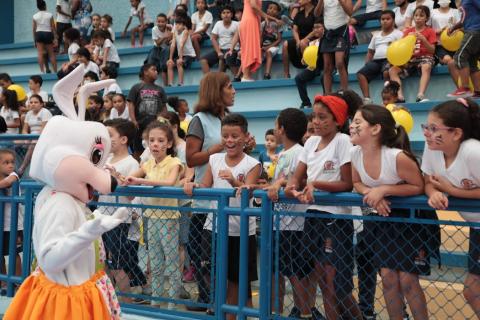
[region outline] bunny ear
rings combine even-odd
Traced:
[[[79,120],[73,102],[74,94],[80,83],[82,82],[84,74],[84,68],[83,64],[81,64],[77,67],[66,76],[57,82],[52,89],[52,93],[53,97],[59,108],[69,119],[74,120]]]
[[[78,120],[85,120],[85,113],[87,100],[89,96],[93,93],[105,88],[107,88],[111,85],[116,82],[114,78],[90,83],[81,86],[77,95],[78,109]]]

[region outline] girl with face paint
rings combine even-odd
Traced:
[[[426,124],[422,125],[423,132],[426,140],[426,144],[422,160],[422,170],[425,176],[425,191],[429,199],[428,202],[431,207],[438,210],[447,210],[449,205],[448,196],[472,199],[480,199],[480,168],[478,164],[480,160],[480,113],[479,106],[470,99],[459,98],[459,99],[445,102],[437,106],[429,113]],[[479,318],[480,315],[480,229],[470,228],[468,268],[468,274],[465,280],[463,293],[466,299]],[[459,212],[466,221],[480,222],[480,217],[479,213]]]
[[[402,126],[397,126],[390,112],[382,106],[372,105],[365,105],[357,111],[350,127],[351,142],[356,146],[351,149],[352,176],[353,185],[356,191],[364,196],[363,202],[373,209],[371,213],[387,217],[409,217],[411,212],[407,209],[391,209],[387,196],[411,196],[423,193],[424,184],[420,169],[411,151],[408,137],[406,132]],[[385,221],[377,221],[375,225],[375,232],[372,245],[375,253],[374,264],[379,267],[383,285],[383,293],[385,298],[389,319],[403,320],[404,310],[404,295],[415,319],[428,319],[425,296],[419,282],[419,274],[429,274],[429,262],[426,253],[426,234],[419,231],[418,225]]]

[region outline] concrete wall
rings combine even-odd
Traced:
[[[37,10],[35,0],[0,0],[2,3],[2,7],[4,6],[3,2],[14,1],[14,43],[33,41],[32,36],[32,16]],[[129,0],[91,0],[94,13],[104,14],[107,13],[113,17],[113,27],[115,31],[122,31],[128,19],[130,8],[130,4]],[[143,0],[147,8],[149,14],[153,19],[158,13],[162,12],[167,13],[172,3],[176,3],[176,0]],[[47,6],[47,10],[53,13],[55,9],[56,0],[46,0]]]

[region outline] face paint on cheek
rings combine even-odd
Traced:
[[[443,144],[443,139],[442,135],[439,135],[434,138],[435,143],[439,145]]]
[[[361,131],[360,126],[358,125],[354,127],[353,130],[353,134],[359,135]]]

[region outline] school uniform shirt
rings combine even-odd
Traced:
[[[77,52],[80,47],[77,42],[74,42],[69,45],[67,53],[69,58],[69,61],[72,62],[74,58],[74,57],[77,53]]]
[[[355,168],[359,175],[362,183],[368,187],[374,188],[383,185],[394,185],[403,183],[403,180],[398,175],[396,163],[396,160],[399,153],[404,152],[400,149],[382,146],[381,153],[381,166],[379,178],[375,179],[369,176],[364,167],[363,152],[360,146],[354,146],[350,151],[352,166]]]
[[[61,11],[65,13],[70,13],[71,11],[71,5],[69,0],[57,0],[56,2],[56,6],[60,6],[61,7]],[[66,24],[71,23],[71,17],[58,12],[56,14],[56,20],[58,23],[62,23]]]
[[[327,30],[333,30],[338,28],[347,24],[350,18],[345,12],[340,4],[338,0],[324,0],[324,25]]]
[[[110,119],[115,119],[119,118],[123,119],[130,120],[128,108],[126,107],[125,107],[123,112],[121,113],[123,114],[119,114],[117,109],[113,108],[111,110],[110,115]]]
[[[168,155],[158,164],[155,159],[152,158],[145,162],[141,167],[146,174],[145,179],[153,181],[163,181],[168,178],[172,169],[176,166],[180,166],[179,173],[175,184],[178,184],[180,175],[183,171],[183,166],[179,158]],[[178,219],[180,216],[180,212],[176,210],[158,209],[145,209],[144,214],[147,218],[168,219]],[[150,197],[144,198],[144,203],[148,205],[167,206],[178,207],[178,199]]]
[[[423,5],[428,7],[431,14],[433,11],[434,5],[434,1],[430,0],[426,0],[422,3],[417,5],[417,2],[415,1],[409,4],[407,7],[405,16],[408,18],[412,18],[412,26],[415,26],[415,22],[413,18],[415,9],[419,5]],[[432,18],[430,13],[430,17],[426,24],[430,26],[431,26],[432,22]]]
[[[393,42],[402,38],[404,34],[400,31],[395,28],[392,32],[386,35],[382,35],[382,31],[375,34],[372,38],[368,47],[368,49],[376,51],[375,52],[372,60],[386,59],[386,54],[388,46]]]
[[[91,71],[97,74],[98,77],[100,77],[100,72],[98,65],[92,61],[89,61],[87,65],[85,66],[84,64],[84,74],[85,74],[90,71]]]
[[[415,48],[412,57],[433,56],[433,53],[428,52],[425,46],[421,40],[417,38],[415,45]],[[435,31],[431,28],[427,26],[420,33],[425,36],[425,37],[429,43],[435,45],[436,43],[436,35]],[[405,38],[408,34],[412,32],[416,32],[414,27],[411,27],[404,29],[403,34]]]
[[[25,117],[25,121],[28,125],[30,129],[30,133],[33,134],[40,134],[43,122],[46,122],[52,118],[52,114],[51,113],[48,109],[44,108],[43,108],[36,114],[34,114],[33,110],[28,111]]]
[[[352,147],[349,136],[342,133],[337,133],[333,139],[324,149],[317,151],[318,146],[322,139],[320,136],[313,136],[308,139],[304,145],[304,149],[300,156],[299,161],[303,163],[307,166],[307,183],[315,181],[325,181],[332,182],[341,180],[341,166],[350,162],[351,162],[350,154],[350,150]],[[311,205],[308,209],[323,211],[335,214],[350,214],[351,207]]]
[[[204,15],[200,18],[199,12],[197,11],[192,14],[191,18],[192,22],[195,26],[195,28],[194,32],[196,32],[205,27],[205,25],[210,24],[210,26],[212,25],[213,21],[213,16],[209,11],[205,11]],[[210,31],[211,27],[208,27],[206,31],[207,35],[210,35]]]
[[[113,83],[112,83],[109,87],[104,90],[103,95],[104,96],[108,95],[110,93],[116,93],[121,94],[123,93],[121,88],[120,87],[117,82]]]
[[[196,54],[194,49],[192,43],[189,31],[186,29],[181,33],[177,33],[179,32],[175,31],[175,39],[177,48],[177,52],[178,51],[181,45],[181,43],[186,33],[187,37],[187,38],[184,44],[183,49],[183,56],[185,57],[187,56],[195,58]]]
[[[217,39],[220,49],[225,50],[229,50],[231,45],[232,40],[235,33],[238,30],[239,24],[237,21],[232,21],[230,25],[227,28],[224,24],[223,21],[218,21],[214,26],[210,34],[214,34],[218,36],[218,39]],[[234,49],[239,51],[239,44],[237,44]]]
[[[395,13],[395,24],[396,28],[401,29],[404,27],[406,18],[407,10],[402,14],[401,12],[401,8],[400,7],[396,7],[391,10]]]
[[[107,48],[109,49],[106,62],[111,62],[120,63],[120,58],[118,54],[118,52],[115,46],[111,40],[106,38],[102,47],[96,47],[94,51],[94,53],[99,55],[103,57],[104,52]]]
[[[449,11],[445,13],[440,12],[439,9],[434,9],[432,15],[432,27],[436,32],[445,28],[449,28],[453,26],[461,20],[461,15],[459,10],[457,9],[449,8]],[[437,41],[440,43],[440,35],[438,35]]]
[[[111,27],[108,27],[107,30],[110,35],[111,41],[114,42],[115,40],[115,33]]]
[[[294,174],[299,162],[301,154],[303,153],[304,149],[301,145],[296,144],[287,150],[283,150],[279,153],[274,175],[274,179],[275,181],[282,178],[289,179]],[[282,214],[279,224],[279,230],[303,231],[305,218],[300,216],[283,216]],[[275,203],[274,206],[274,210],[282,212],[290,211],[295,212],[302,212],[306,211],[306,206],[302,204],[297,204]],[[276,222],[274,222],[274,226],[276,226]]]
[[[156,42],[155,41],[163,38],[166,37],[168,32],[166,28],[164,32],[161,31],[158,26],[154,26],[152,29],[152,35],[153,45],[156,46],[157,46]]]
[[[130,17],[138,17],[140,23],[140,12],[143,8],[143,18],[144,24],[148,24],[153,22],[147,12],[144,2],[140,1],[137,8],[131,7],[130,12]]]
[[[44,103],[48,102],[48,93],[45,91],[42,90],[37,93],[42,99]],[[30,98],[33,94],[31,91],[27,93],[27,97],[26,106],[29,106],[29,102]]]
[[[381,0],[367,0],[366,6],[365,13],[368,13],[377,11],[381,11],[383,8],[383,4]]]
[[[130,155],[112,164],[113,154],[108,157],[106,163],[114,167],[117,172],[123,176],[127,176],[139,169],[139,163]],[[113,203],[127,203],[127,204],[131,202],[128,197],[124,196],[119,196],[119,197],[111,195],[100,195],[98,202]],[[108,206],[100,206],[96,209],[105,215],[111,215],[115,212],[118,207]],[[128,219],[123,223],[131,223],[131,213]],[[128,208],[130,212],[131,212],[131,208]]]
[[[426,143],[423,155],[421,168],[424,173],[428,175],[437,175],[445,178],[457,188],[466,189],[474,189],[480,187],[480,166],[478,165],[480,162],[480,141],[473,139],[469,139],[462,142],[455,159],[448,168],[446,166],[444,156],[442,151],[430,150]],[[471,212],[459,212],[466,221],[480,222],[480,214]]]
[[[261,163],[253,157],[244,154],[244,157],[236,166],[232,167],[228,166],[225,159],[227,154],[223,153],[218,153],[210,156],[209,163],[213,178],[213,183],[212,188],[224,188],[229,189],[234,188],[225,180],[220,178],[219,175],[220,170],[230,170],[234,178],[240,181],[244,182],[249,172]],[[240,236],[240,216],[229,216],[229,236]],[[256,225],[255,218],[251,217],[249,219],[249,235],[255,235],[256,231]],[[213,214],[209,213],[203,228],[212,231]],[[240,207],[240,198],[230,198],[229,206],[234,207]],[[212,202],[212,209],[216,209],[216,202]]]
[[[35,32],[52,32],[51,25],[51,20],[53,16],[52,13],[45,11],[39,11],[33,15],[33,19],[36,23],[36,27]]]
[[[14,124],[15,120],[20,118],[19,113],[10,109],[8,109],[4,106],[3,105],[0,109],[0,116],[3,117],[8,127],[8,125],[10,125]],[[19,128],[7,128],[7,129],[6,133],[11,134],[18,134],[19,132]]]

